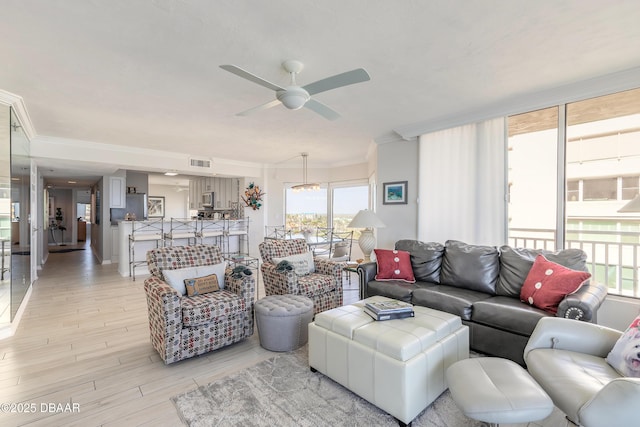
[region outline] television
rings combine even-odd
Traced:
[[[215,207],[215,193],[213,192],[206,192],[202,194],[202,206],[205,207],[211,207],[211,208]]]

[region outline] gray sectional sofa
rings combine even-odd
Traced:
[[[529,338],[540,318],[554,315],[520,301],[520,290],[537,255],[542,253],[548,260],[572,269],[586,271],[586,254],[578,249],[568,249],[555,252],[540,250],[472,245],[450,240],[443,244],[422,242],[415,240],[401,240],[395,243],[395,249],[409,252],[416,283],[397,281],[376,281],[377,266],[375,262],[362,264],[358,268],[362,298],[381,295],[458,315],[470,329],[470,346],[472,350],[495,356],[508,358],[524,366],[523,352]],[[556,316],[595,323],[597,311],[607,295],[606,285],[589,280],[576,292],[565,297],[559,306]]]

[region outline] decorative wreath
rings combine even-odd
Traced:
[[[262,205],[262,197],[266,194],[261,191],[259,187],[252,182],[251,182],[245,190],[244,196],[242,198],[246,205],[246,206],[250,207],[254,210],[258,210]]]

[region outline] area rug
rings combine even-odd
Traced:
[[[258,364],[191,391],[175,396],[172,400],[185,424],[191,427],[210,426],[332,426],[397,426],[398,422],[391,416],[320,373],[312,373],[308,367],[306,346],[299,351],[281,354]],[[414,427],[475,427],[483,424],[465,417],[458,409],[446,390],[436,401],[422,412],[413,422]]]
[[[82,251],[86,249],[84,248],[67,248],[65,249],[53,250],[49,250],[49,253],[65,253],[77,251]]]

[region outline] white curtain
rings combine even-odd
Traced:
[[[506,243],[507,218],[506,213],[506,118],[499,118],[480,123],[472,124],[422,135],[419,139],[419,203],[418,236],[419,240],[441,242],[452,239],[472,244],[501,245]]]

